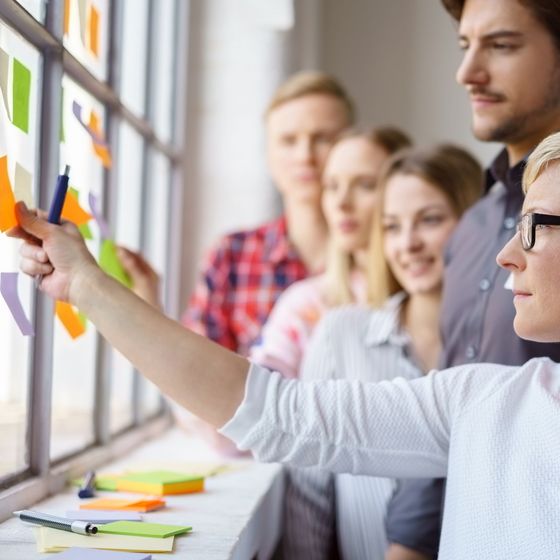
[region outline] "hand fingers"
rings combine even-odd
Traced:
[[[53,272],[53,266],[49,263],[40,263],[34,259],[24,258],[20,258],[20,270],[26,274],[33,277],[41,275],[47,275]]]
[[[39,247],[42,243],[41,241],[18,226],[12,228],[6,232],[6,235],[13,238],[20,239],[24,241],[29,244],[39,245]]]
[[[36,260],[39,263],[48,263],[49,261],[47,254],[41,246],[31,245],[25,244],[20,247],[20,255],[24,258]]]

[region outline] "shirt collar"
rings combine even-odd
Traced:
[[[493,185],[498,182],[502,183],[509,192],[521,193],[522,178],[525,167],[528,154],[525,157],[512,167],[510,167],[508,154],[505,147],[498,155],[491,164],[486,173],[486,191],[490,190]]]
[[[386,304],[380,309],[373,312],[368,326],[365,338],[365,344],[368,346],[378,346],[389,343],[399,346],[404,346],[409,342],[409,337],[402,331],[400,321],[400,313],[403,303],[407,296],[406,292],[402,291],[390,297]]]
[[[272,222],[271,222],[265,233],[264,247],[264,251],[270,261],[274,263],[279,263],[288,260],[292,260],[299,259],[299,255],[290,242],[287,233],[287,225],[285,217],[283,216]]]

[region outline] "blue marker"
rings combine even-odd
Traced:
[[[58,176],[54,194],[48,214],[48,222],[59,225],[64,204],[68,188],[70,165],[65,165],[64,173]],[[38,288],[44,276],[40,275],[35,278],[35,284]]]
[[[48,222],[59,225],[68,187],[70,166],[66,165],[63,174],[58,176],[54,194],[48,216]]]
[[[78,497],[81,499],[94,497],[95,483],[95,476],[96,476],[94,471],[89,471],[85,476],[82,484],[78,492]]]

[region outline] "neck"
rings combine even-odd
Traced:
[[[436,293],[430,294],[413,295],[407,300],[403,312],[403,322],[404,326],[411,338],[415,355],[419,361],[423,370],[427,371],[436,367],[439,356],[441,344],[439,332],[439,327],[441,300],[441,292],[439,289]]]
[[[360,249],[353,252],[352,254],[353,268],[361,273],[365,273],[367,269],[368,260],[369,256],[369,251],[366,249]]]
[[[326,250],[328,235],[327,225],[319,207],[311,205],[293,204],[286,200],[285,207],[285,212],[288,236],[292,245],[294,246],[310,273],[315,274],[323,270],[325,264]]]
[[[506,144],[506,149],[508,153],[509,164],[511,168],[520,161],[531,151],[545,138],[551,134],[560,130],[560,117],[556,118],[557,119],[551,118],[546,127],[532,134],[528,135],[521,140],[520,141]]]

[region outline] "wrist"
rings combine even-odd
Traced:
[[[93,303],[93,295],[100,283],[102,283],[106,277],[105,273],[99,268],[95,262],[84,266],[75,273],[70,283],[68,295],[69,302],[87,314],[88,312],[87,308],[89,304]]]

